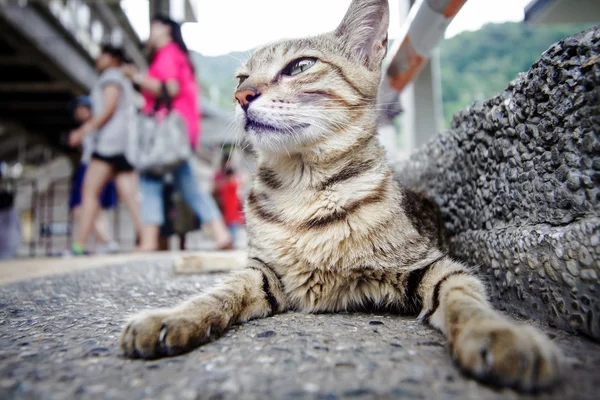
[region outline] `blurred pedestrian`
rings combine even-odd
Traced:
[[[135,111],[133,100],[134,92],[131,83],[123,74],[121,67],[125,56],[121,49],[110,45],[104,45],[96,62],[96,68],[100,72],[100,76],[92,91],[93,116],[90,120],[70,134],[69,141],[72,146],[80,146],[87,135],[93,136],[92,144],[93,150],[91,160],[87,168],[83,184],[82,218],[79,231],[72,246],[72,252],[77,255],[85,253],[85,244],[93,228],[95,218],[100,208],[99,200],[102,189],[110,179],[115,179],[118,195],[128,208],[136,228],[140,232],[142,227],[139,210],[138,193],[138,176],[133,167],[125,157],[129,143],[128,135],[134,125]]]
[[[21,227],[17,210],[16,210],[14,201],[15,197],[15,184],[14,179],[8,176],[9,166],[5,163],[0,161],[0,228],[0,260],[8,260],[16,257],[21,243]]]
[[[184,118],[188,131],[190,146],[194,149],[198,142],[200,122],[199,105],[199,91],[192,62],[182,37],[180,25],[167,17],[155,16],[152,21],[148,43],[152,50],[151,64],[147,74],[139,73],[134,66],[125,66],[124,71],[141,89],[146,102],[144,112],[151,113],[154,109],[156,99],[161,96],[163,83],[172,101],[172,109]],[[213,198],[201,188],[195,178],[190,161],[186,161],[173,171],[174,185],[202,222],[208,226],[219,249],[228,249],[233,247],[232,241]],[[141,179],[142,207],[142,218],[144,222],[144,229],[141,236],[140,251],[155,251],[158,247],[159,229],[164,220],[162,191],[163,178],[142,174]]]
[[[100,201],[101,207],[93,224],[92,234],[95,240],[95,253],[113,253],[119,251],[119,245],[110,237],[107,218],[104,211],[115,207],[117,200],[117,196],[116,187],[114,181],[110,181],[104,187],[100,196]],[[69,201],[69,208],[75,223],[78,227],[81,220],[81,213],[82,187],[87,166],[91,160],[93,149],[93,135],[88,135],[83,138],[81,145],[82,157],[73,179]],[[81,124],[85,123],[92,119],[92,104],[89,96],[78,96],[73,103],[73,113],[75,120]]]
[[[219,203],[226,224],[234,243],[237,237],[237,234],[244,221],[241,202],[239,192],[241,180],[234,168],[229,155],[225,154],[222,159],[221,170],[215,174],[214,185],[214,191]]]

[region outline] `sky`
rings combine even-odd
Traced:
[[[189,48],[208,56],[216,56],[235,51],[245,51],[266,43],[281,39],[313,35],[333,30],[341,20],[351,0],[304,0],[300,1],[284,0],[191,0],[197,2],[198,23],[185,23],[182,29],[185,41]],[[524,9],[529,0],[468,0],[446,31],[445,37],[449,38],[461,32],[477,30],[487,23],[493,22],[522,21]],[[148,37],[148,3],[137,0],[122,0],[123,7],[143,40]],[[401,13],[400,0],[390,0],[390,22],[389,37],[392,39],[401,33]]]

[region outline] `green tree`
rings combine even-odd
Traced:
[[[546,49],[562,39],[592,26],[593,25],[529,25],[522,23],[504,23],[502,24],[488,24],[475,32],[464,32],[442,42],[440,46],[440,57],[444,118],[445,126],[448,128],[454,114],[477,100],[482,100],[493,96],[500,92],[521,72],[527,71]]]

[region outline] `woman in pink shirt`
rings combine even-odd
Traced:
[[[167,17],[155,16],[152,21],[148,45],[154,50],[148,73],[144,75],[137,72],[134,67],[126,67],[124,71],[142,90],[145,101],[144,112],[151,112],[154,108],[154,104],[161,91],[163,81],[172,99],[173,112],[178,112],[184,119],[188,128],[189,142],[193,150],[198,145],[201,118],[199,110],[199,87],[196,81],[194,70],[188,51],[182,37],[180,25]],[[174,171],[174,184],[182,193],[184,198],[197,215],[202,223],[209,226],[219,249],[232,249],[232,241],[212,196],[201,189],[196,181],[189,160]],[[158,249],[159,227],[164,223],[162,190],[163,179],[142,174],[140,178],[142,198],[142,218],[144,222],[144,228],[141,235],[140,250],[150,251]]]

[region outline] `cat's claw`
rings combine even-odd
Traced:
[[[168,329],[167,325],[163,324],[163,325],[159,333],[159,341],[162,346],[164,346],[166,336]]]
[[[559,349],[543,334],[534,328],[529,326],[515,324],[507,321],[488,321],[463,329],[454,342],[452,349],[452,354],[455,361],[464,372],[478,380],[489,384],[506,387],[512,387],[520,391],[533,392],[550,388],[558,382],[561,354]]]
[[[207,329],[201,329],[197,323],[167,310],[152,310],[135,315],[125,326],[120,337],[120,345],[125,355],[132,358],[152,359],[160,357],[177,355],[193,349],[208,339],[205,333]]]

